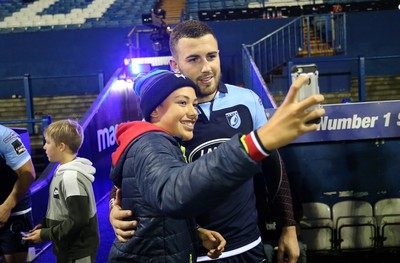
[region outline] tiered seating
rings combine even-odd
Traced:
[[[0,2],[0,21],[3,21],[5,17],[7,17],[11,15],[13,13],[19,10],[28,4],[23,3],[23,1],[6,1],[4,2]]]
[[[378,246],[385,248],[400,247],[400,198],[388,198],[377,201],[374,206],[374,213],[377,220],[378,232],[379,237],[378,242]]]
[[[158,1],[154,0],[147,1],[143,0],[106,0],[102,1],[70,0],[48,0],[46,1],[40,0],[27,4],[21,4],[21,1],[11,0],[11,3],[0,3],[0,32],[19,31],[19,29],[27,30],[36,29],[34,30],[53,29],[103,27],[131,27],[142,24],[141,14],[145,13],[149,13]]]
[[[326,204],[319,202],[315,202],[303,203],[303,217],[300,222],[302,239],[308,250],[312,252],[335,252],[364,250],[368,251],[381,249],[400,250],[400,198],[388,198],[377,201],[373,207],[369,202],[363,201],[347,200],[336,203],[331,207]]]
[[[332,218],[331,211],[330,207],[326,204],[318,202],[312,202],[308,203],[303,203],[303,218],[300,223],[302,230],[301,234],[304,242],[307,246],[307,250],[316,251],[331,250],[333,245],[333,223]]]
[[[350,249],[362,249],[373,248],[375,247],[376,233],[376,221],[373,215],[373,209],[371,204],[365,201],[359,201],[347,200],[349,201],[344,201],[334,204],[332,208],[332,216],[337,239],[337,247],[339,250]]]
[[[187,5],[188,17],[189,17],[193,19],[199,19],[199,17],[198,13],[202,11],[221,10],[232,10],[236,9],[247,8],[248,6],[248,0],[189,0],[187,1]]]
[[[351,12],[392,9],[397,9],[397,4],[393,1],[375,1],[361,0],[355,1],[351,0],[343,1],[335,1],[317,0],[313,1],[305,0],[288,0],[284,1],[278,0],[194,0],[188,0],[188,5],[187,13],[189,18],[198,19],[205,21],[238,20],[239,19],[263,19],[287,17],[297,17],[302,15],[323,14],[334,12]]]

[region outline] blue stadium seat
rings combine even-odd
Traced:
[[[149,13],[158,0],[117,0],[110,6],[105,2],[103,7],[93,10],[91,5],[93,1],[81,0],[60,0],[50,5],[45,1],[35,1],[32,3],[25,3],[19,0],[9,0],[5,3],[0,2],[0,22],[4,21],[5,18],[10,17],[24,7],[28,7],[27,14],[32,16],[33,20],[13,21],[8,26],[8,22],[3,23],[3,28],[0,28],[0,33],[13,32],[29,30],[52,30],[99,27],[122,27],[131,26],[142,23],[141,16],[144,13]],[[38,20],[38,16],[43,16],[43,19]],[[49,17],[50,16],[55,18],[53,22]],[[84,18],[89,16],[92,18]]]

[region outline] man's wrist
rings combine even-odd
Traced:
[[[298,234],[296,232],[296,226],[286,226],[282,227],[282,233],[285,233],[294,235]]]

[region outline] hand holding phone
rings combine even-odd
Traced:
[[[24,237],[26,237],[28,234],[28,232],[21,231],[20,234]]]
[[[308,64],[306,65],[296,65],[292,67],[292,73],[291,75],[292,79],[292,83],[299,77],[302,75],[308,75],[309,79],[308,83],[303,85],[298,92],[297,97],[297,101],[301,101],[313,95],[320,93],[319,89],[318,80],[319,75],[316,64]],[[320,108],[320,104],[314,105],[306,109],[305,112],[309,112],[314,110]],[[314,123],[319,124],[322,119],[318,118],[307,122],[310,123]]]

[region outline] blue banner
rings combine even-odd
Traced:
[[[298,138],[294,143],[323,142],[331,141],[352,140],[387,138],[393,138],[400,137],[400,100],[388,101],[353,103],[322,105],[327,112],[322,118],[317,131],[306,134]],[[269,118],[275,111],[275,109],[266,109]]]
[[[133,83],[118,79],[118,74],[121,70],[117,70],[92,105],[80,122],[84,129],[84,141],[79,152],[79,156],[87,158],[91,161],[96,169],[95,180],[93,186],[97,202],[111,190],[111,182],[109,175],[111,168],[111,155],[115,150],[117,146],[115,135],[118,125],[125,122],[137,120],[141,120],[142,118],[140,111],[138,98],[134,93],[132,85]]]

